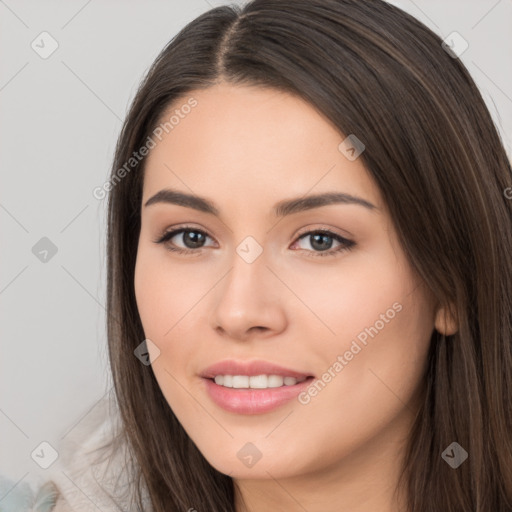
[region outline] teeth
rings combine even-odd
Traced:
[[[262,389],[267,388],[268,381],[268,377],[265,375],[260,375],[258,376],[253,376],[249,377],[249,383],[248,387],[256,389]]]
[[[232,375],[217,375],[214,380],[216,384],[226,387],[240,389],[244,388],[259,389],[274,388],[294,385],[305,380],[306,376],[299,379],[292,377],[284,377],[277,375],[267,375],[263,374],[256,376]]]
[[[232,377],[232,387],[235,388],[248,388],[249,386],[249,377],[247,376],[241,376],[237,375]]]
[[[272,388],[279,387],[283,386],[284,382],[284,378],[281,376],[273,375],[269,375],[267,378],[267,387]]]

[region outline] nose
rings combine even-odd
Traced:
[[[246,341],[256,338],[268,338],[284,330],[287,324],[286,315],[283,305],[286,301],[284,296],[286,292],[290,293],[269,267],[263,253],[252,264],[235,254],[232,267],[221,281],[215,288],[214,295],[214,309],[211,316],[211,326],[221,336],[237,341]]]

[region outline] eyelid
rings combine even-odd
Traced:
[[[295,239],[307,233],[314,231],[328,231],[341,237],[348,241],[352,241],[353,235],[345,231],[341,232],[335,228],[326,225],[314,223],[303,227],[292,237]],[[167,228],[162,231],[158,238],[160,239],[168,234],[183,230],[187,230],[200,232],[208,236],[213,239],[213,237],[203,228],[194,226],[193,224],[179,224],[171,228]]]
[[[327,231],[337,235],[342,238],[348,241],[352,241],[353,235],[350,233],[319,223],[314,223],[301,228],[294,237],[299,237],[303,234],[309,233],[313,231],[315,232],[320,231]]]
[[[166,228],[153,242],[159,244],[167,244],[171,238],[173,238],[179,234],[188,231],[196,232],[200,233],[213,240],[215,239],[205,230],[188,224],[183,225],[178,225],[174,227],[170,228]],[[177,252],[191,252],[198,253],[205,248],[193,249],[183,249],[178,247],[174,250]]]
[[[340,233],[334,228],[323,225],[314,224],[303,227],[293,237],[293,241],[292,245],[294,245],[307,235],[311,235],[319,233],[323,233],[336,240],[341,244],[338,248],[324,251],[314,251],[303,249],[299,250],[311,253],[311,257],[324,256],[333,256],[337,253],[349,250],[357,244],[352,238],[348,238]],[[165,229],[161,235],[152,242],[167,244],[171,238],[186,231],[197,232],[202,234],[209,238],[214,239],[206,230],[188,224],[184,224]],[[166,249],[172,252],[193,255],[191,254],[199,255],[204,247],[193,249],[184,249],[180,247],[169,247]]]

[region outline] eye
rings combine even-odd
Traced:
[[[183,226],[167,232],[153,242],[160,244],[165,244],[167,250],[177,253],[184,254],[189,254],[194,253],[199,254],[206,239],[210,237],[202,230],[188,226]],[[356,245],[354,241],[345,238],[338,234],[326,229],[318,229],[309,231],[300,235],[296,242],[292,246],[305,239],[310,238],[309,246],[314,250],[302,249],[310,252],[312,257],[333,255],[345,250],[349,250]],[[175,243],[171,242],[174,237],[181,237],[182,244],[185,244],[185,248],[177,247]],[[340,244],[332,250],[333,240]]]
[[[309,239],[309,246],[320,250],[320,252],[314,250],[312,256],[315,257],[320,256],[320,257],[336,255],[335,254],[352,248],[356,245],[354,241],[345,238],[338,234],[326,229],[319,229],[321,230],[309,231],[298,237],[298,243],[304,239]],[[339,244],[335,249],[331,248],[333,239]]]
[[[169,251],[180,253],[184,253],[199,252],[198,249],[203,249],[202,245],[208,236],[205,232],[199,229],[190,227],[181,227],[165,233],[158,239],[154,243],[164,244]],[[189,245],[184,248],[178,247],[170,241],[174,238],[179,236],[177,235],[181,235],[182,242]]]

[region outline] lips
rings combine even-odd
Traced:
[[[212,402],[225,411],[239,415],[255,415],[269,413],[277,409],[293,402],[294,399],[307,388],[313,379],[313,376],[303,381],[294,385],[262,389],[237,389],[224,387],[215,383],[212,379],[206,378],[202,378],[203,390]]]
[[[238,414],[251,415],[267,413],[288,403],[309,385],[314,378],[312,374],[301,370],[289,368],[267,361],[260,360],[246,361],[224,360],[210,366],[200,373],[203,380],[203,389],[214,403],[226,411]],[[242,376],[255,377],[260,375],[288,377],[294,377],[298,382],[292,385],[283,385],[279,387],[266,387],[261,389],[233,387],[226,387],[215,382],[214,377],[219,376]]]
[[[293,377],[297,379],[313,377],[311,373],[304,372],[288,368],[266,361],[259,360],[249,361],[223,360],[208,367],[200,373],[200,376],[207,379],[212,379],[219,375],[237,375],[256,376],[264,374],[269,375],[278,375],[284,377]]]

